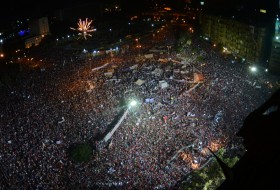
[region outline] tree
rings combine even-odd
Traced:
[[[81,144],[73,145],[69,150],[69,155],[75,162],[79,162],[79,163],[83,162],[87,162],[91,159],[93,151],[93,149],[89,143],[83,143]]]
[[[20,77],[22,73],[21,72],[21,66],[19,64],[15,63],[11,63],[5,64],[0,62],[0,88],[2,87],[6,87],[10,86],[15,85],[17,81]]]
[[[212,160],[208,166],[199,170],[194,171],[190,176],[182,185],[182,189],[187,190],[215,190],[225,179],[224,175],[220,166],[216,160]],[[223,147],[215,154],[219,157],[230,167],[231,167],[240,159],[237,157],[228,157],[224,156],[226,151]]]

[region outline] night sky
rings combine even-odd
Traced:
[[[37,17],[49,15],[52,11],[66,7],[85,2],[97,2],[101,0],[86,0],[72,1],[62,0],[52,1],[54,0],[48,1],[43,1],[27,0],[19,1],[13,0],[11,0],[6,2],[1,3],[3,6],[0,7],[0,18],[1,22],[3,22],[16,19]]]
[[[184,6],[186,2],[190,1],[194,4],[199,4],[200,0],[79,0],[73,1],[65,0],[49,1],[21,0],[23,1],[15,0],[10,0],[1,2],[0,13],[0,21],[3,22],[20,18],[24,18],[40,16],[46,16],[54,10],[65,7],[86,2],[90,3],[91,2],[95,3],[102,2],[114,2],[118,1],[122,3],[125,10],[135,11],[140,10],[152,2],[164,2],[168,5],[172,5],[178,8]],[[204,0],[205,4],[204,8],[206,8],[216,12],[223,10],[225,11],[235,9],[255,7],[278,7],[278,0],[270,0],[268,3],[267,0]]]
[[[66,0],[60,0],[56,2],[52,1],[39,1],[31,0],[19,1],[11,0],[7,2],[6,1],[5,6],[1,7],[1,21],[4,18],[9,20],[10,19],[21,18],[30,17],[34,17],[38,15],[40,16],[46,14],[51,11],[56,9],[61,8],[66,4]]]
[[[0,20],[2,23],[17,19],[26,18],[45,16],[49,15],[52,11],[63,8],[81,4],[84,3],[96,3],[100,2],[104,3],[109,2],[120,2],[125,6],[121,6],[126,10],[133,11],[141,9],[146,6],[152,1],[157,1],[155,0],[100,0],[78,0],[74,1],[60,0],[55,1],[51,0],[51,1],[46,0],[46,1],[24,0],[22,1],[10,0],[5,2],[1,2],[2,6],[0,6]]]

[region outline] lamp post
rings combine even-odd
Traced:
[[[170,50],[171,46],[167,46],[168,52],[168,56],[170,56]]]
[[[120,119],[117,123],[113,128],[113,129],[108,132],[105,136],[103,140],[103,141],[107,142],[112,136],[114,133],[118,128],[122,122],[126,117],[129,112],[129,110],[133,107],[134,107],[138,104],[137,101],[133,100],[132,99],[128,105],[127,104],[127,108],[126,110]]]
[[[136,48],[138,48],[138,56],[140,56],[140,51],[141,45],[139,43],[139,39],[138,38],[134,39],[136,40]]]
[[[143,46],[139,45],[137,46],[138,50],[138,56],[140,56],[140,48]]]

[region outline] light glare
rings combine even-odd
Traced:
[[[257,70],[257,69],[254,65],[252,68],[251,66],[251,71],[254,72],[258,71]]]
[[[134,100],[133,99],[130,103],[131,108],[132,107],[137,105],[137,102]]]

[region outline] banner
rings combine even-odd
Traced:
[[[154,102],[154,98],[147,98],[146,100],[145,98],[145,103],[153,103]]]

